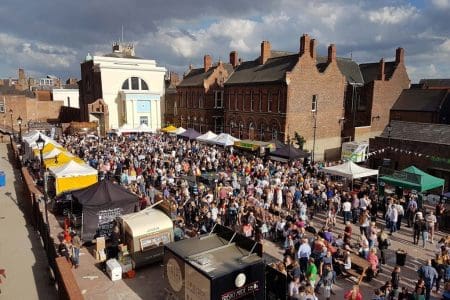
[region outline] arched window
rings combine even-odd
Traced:
[[[122,86],[122,90],[149,90],[148,84],[141,78],[137,77],[130,77],[123,82]]]

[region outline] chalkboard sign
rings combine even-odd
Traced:
[[[116,218],[122,215],[122,209],[120,208],[116,208],[114,209],[102,210],[97,213],[98,217],[98,228],[96,234],[97,237],[105,237],[107,238],[111,236],[115,223]]]

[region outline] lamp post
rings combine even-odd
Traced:
[[[19,142],[22,142],[22,121],[23,121],[21,117],[20,116],[17,118],[17,122],[19,126]]]
[[[313,110],[314,125],[313,123],[313,139],[312,156],[312,162],[314,165],[315,159],[315,150],[316,138],[317,120],[317,108],[314,112]]]
[[[388,138],[388,144],[390,147],[390,143],[392,128],[390,121],[387,126]]]
[[[13,120],[13,110],[11,109],[9,110],[11,122],[11,133],[14,137],[14,133]]]
[[[45,146],[45,141],[40,134],[37,140],[36,139],[36,144],[38,149],[40,153],[40,172],[42,177],[44,181],[44,203],[46,220],[46,224],[48,224],[48,219],[47,200],[48,196],[47,195],[47,189],[46,185],[47,185],[45,176],[44,171],[43,152],[43,150]]]

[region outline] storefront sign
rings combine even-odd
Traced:
[[[238,299],[244,296],[251,294],[257,293],[260,289],[259,280],[255,282],[251,283],[244,286],[233,291],[229,292],[226,293],[221,296],[221,300],[231,300]]]
[[[98,217],[98,223],[97,236],[103,236],[107,237],[111,235],[114,225],[116,218],[122,215],[122,208],[116,208],[114,209],[102,210],[97,213]]]
[[[253,151],[255,151],[260,146],[249,143],[241,142],[236,141],[234,145],[237,147],[250,150]]]

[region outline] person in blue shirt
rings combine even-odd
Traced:
[[[425,286],[425,299],[428,300],[430,299],[430,296],[431,290],[438,276],[436,269],[432,267],[432,263],[431,259],[428,259],[427,264],[420,267],[418,271],[417,271],[420,278],[424,280]]]

